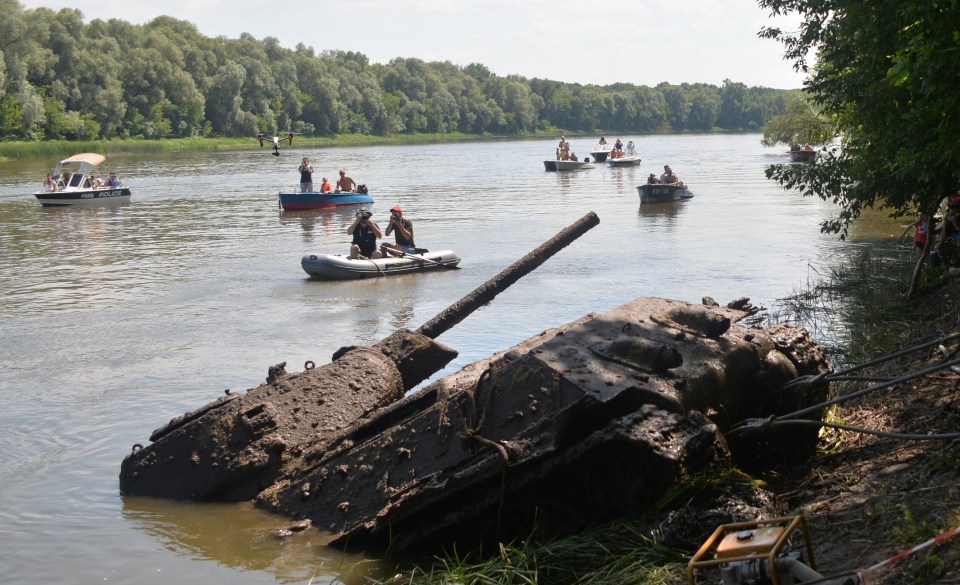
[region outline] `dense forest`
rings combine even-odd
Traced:
[[[0,1],[0,140],[19,140],[241,136],[290,131],[323,136],[352,133],[385,136],[398,134],[437,133],[516,135],[559,129],[574,132],[618,131],[639,133],[667,131],[760,130],[768,119],[784,113],[795,92],[750,86],[726,80],[722,87],[705,84],[660,85],[653,87],[618,84],[603,87],[497,75],[481,64],[460,65],[399,57],[386,64],[372,64],[361,52],[316,51],[301,44],[292,50],[281,47],[277,38],[258,40],[246,32],[236,39],[205,37],[193,24],[163,15],[142,26],[115,19],[85,22],[80,10],[25,9],[17,0]]]

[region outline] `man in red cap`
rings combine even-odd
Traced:
[[[394,255],[412,254],[416,253],[413,230],[413,224],[411,220],[403,218],[402,208],[398,205],[391,207],[391,216],[384,235],[387,237],[394,233],[396,244],[384,243],[380,245],[384,252]]]

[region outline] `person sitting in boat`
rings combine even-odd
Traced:
[[[381,250],[386,254],[395,255],[412,254],[416,253],[413,230],[413,222],[403,217],[402,209],[398,204],[391,208],[391,215],[389,223],[384,233],[388,237],[393,233],[395,237],[395,244],[385,243],[381,244]]]
[[[814,150],[814,148],[808,143],[803,146],[803,151],[808,152],[813,152]]]
[[[626,154],[631,156],[635,155],[635,146],[634,142],[631,140],[627,143],[625,151]]]
[[[321,190],[324,193],[329,193],[333,191],[333,188],[327,177],[323,177],[322,181]]]
[[[346,192],[356,192],[357,188],[357,183],[353,179],[346,175],[345,171],[341,169],[339,173],[340,178],[336,181],[335,193]]]
[[[300,175],[300,191],[305,193],[314,191],[312,178],[313,168],[308,157],[303,157],[301,165],[297,168]]]
[[[660,184],[676,184],[680,183],[679,177],[674,173],[669,165],[664,165],[664,172],[660,178]]]
[[[353,236],[350,254],[350,259],[374,259],[381,258],[382,254],[377,247],[377,239],[382,237],[382,232],[375,222],[371,221],[372,213],[366,208],[361,208],[356,214],[355,220],[351,226],[347,229],[347,234]]]
[[[575,152],[571,151],[570,152],[568,160],[573,161],[579,161],[579,160]]]
[[[92,189],[96,190],[102,188],[103,184],[103,180],[99,177],[91,177],[90,181],[90,185]]]
[[[650,173],[648,177],[647,182],[649,184],[659,184],[660,182],[659,180],[654,173]]]
[[[607,145],[607,141],[606,141],[605,137],[601,136],[599,141],[599,145],[603,146]]]
[[[798,152],[802,150],[802,146],[798,143],[795,143],[791,146],[790,151],[793,152]]]
[[[57,182],[53,179],[52,174],[48,173],[45,179],[43,184],[43,188],[45,192],[53,192],[57,191]]]
[[[105,184],[107,188],[118,188],[122,186],[121,182],[117,176],[115,171],[110,171],[108,178]]]

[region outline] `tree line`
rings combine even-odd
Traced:
[[[386,64],[371,63],[364,54],[348,51],[316,51],[300,43],[292,50],[281,47],[277,38],[257,39],[246,32],[236,39],[206,37],[191,23],[163,15],[141,26],[115,19],[85,21],[77,9],[26,9],[16,0],[0,0],[0,133],[0,140],[17,140],[239,136],[291,131],[323,136],[352,133],[383,136],[415,133],[521,135],[558,129],[574,132],[596,132],[603,129],[639,133],[669,131],[760,130],[769,119],[784,113],[797,92],[744,85],[726,79],[723,85],[662,83],[654,87],[619,84],[604,86],[574,84],[510,75],[502,78],[477,62],[466,66],[399,57]]]

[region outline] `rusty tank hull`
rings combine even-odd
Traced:
[[[276,481],[285,465],[294,460],[309,446],[323,442],[360,417],[397,400],[408,390],[453,359],[456,352],[422,335],[400,330],[372,348],[343,348],[330,364],[288,376],[284,364],[270,367],[268,382],[243,394],[229,394],[154,431],[147,446],[137,445],[121,464],[120,489],[124,495],[142,495],[185,500],[247,501]]]
[[[722,307],[710,301],[702,305],[644,297],[605,314],[591,314],[561,328],[544,333],[448,377],[364,417],[329,440],[312,444],[278,481],[257,494],[257,506],[297,519],[306,519],[336,535],[333,544],[346,548],[381,547],[428,549],[457,542],[464,546],[523,538],[535,527],[575,531],[596,522],[644,510],[684,477],[717,465],[727,466],[747,446],[728,443],[722,433],[737,421],[791,411],[823,399],[827,386],[792,394],[780,391],[785,383],[798,377],[829,372],[829,363],[803,329],[780,325],[764,329],[749,328],[736,323],[754,310],[745,300]],[[759,448],[763,451],[785,446],[809,448],[817,438],[816,429],[798,431]]]

